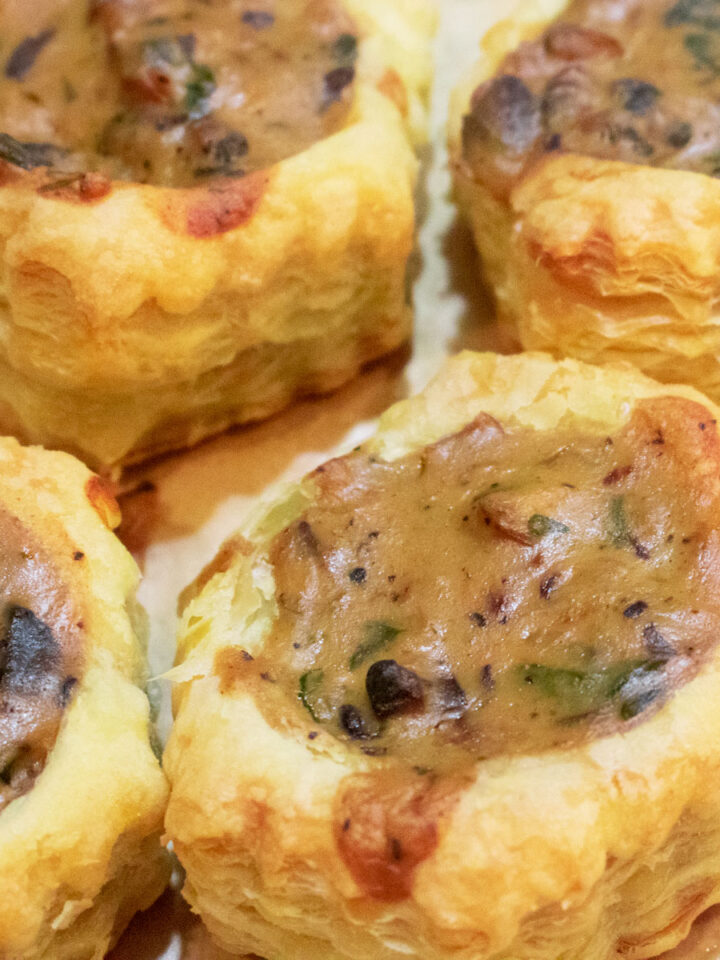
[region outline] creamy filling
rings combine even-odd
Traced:
[[[218,659],[226,687],[238,679],[258,685],[258,703],[274,723],[288,710],[307,725],[311,740],[327,734],[356,744],[367,753],[401,757],[423,772],[468,768],[469,762],[496,756],[563,748],[622,731],[654,714],[712,653],[720,633],[720,451],[715,424],[702,406],[676,397],[639,403],[627,425],[610,437],[567,428],[544,431],[505,427],[485,414],[459,433],[390,464],[361,450],[326,464],[312,476],[318,492],[312,505],[273,541],[270,553],[276,580],[279,616],[261,657]]]
[[[61,176],[93,171],[115,179],[179,186],[195,185],[214,177],[238,177],[301,152],[343,126],[352,95],[358,38],[352,21],[335,0],[119,0],[92,0],[89,13],[86,0],[36,0],[30,24],[23,0],[8,0],[0,14],[5,59],[0,80],[0,159],[24,169],[49,166]]]
[[[720,0],[575,0],[536,42],[526,43],[506,57],[494,77],[476,89],[463,124],[463,157],[471,172],[486,181],[499,194],[507,193],[516,179],[542,156],[562,151],[627,162],[702,172],[713,177],[720,173]]]

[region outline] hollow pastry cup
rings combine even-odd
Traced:
[[[394,828],[401,839],[363,869],[397,871],[398,885],[373,891],[349,865],[342,835],[352,826],[343,812],[345,789],[354,779],[383,771],[388,759],[313,726],[293,696],[281,701],[268,720],[273,686],[242,681],[248,660],[261,658],[280,614],[269,543],[303,514],[315,495],[316,474],[282,490],[274,501],[261,507],[184,596],[175,681],[176,722],[163,760],[172,786],[165,828],[187,873],[184,894],[220,946],[232,953],[274,957],[389,960],[399,953],[424,958],[554,958],[604,960],[616,951],[635,959],[656,956],[682,940],[697,914],[720,898],[718,862],[720,723],[713,706],[720,690],[720,660],[718,652],[659,711],[636,725],[581,744],[481,759],[452,804],[431,827],[410,801],[379,811],[372,796],[354,810],[365,829],[354,836],[361,847]],[[689,386],[661,386],[628,365],[597,367],[536,353],[512,356],[464,353],[452,359],[424,392],[389,409],[360,454],[392,463],[472,424],[480,414],[488,414],[505,427],[541,431],[567,427],[603,437],[626,424],[636,404],[654,397],[684,398],[715,419],[718,408]],[[409,876],[399,874],[403,848],[427,828],[434,838]],[[394,774],[410,790],[423,770],[401,761]],[[236,652],[233,679],[217,665]],[[628,608],[624,617],[634,617],[643,605]],[[445,789],[441,775],[433,788]],[[716,471],[707,480],[716,489]]]
[[[135,911],[148,907],[161,893],[169,876],[169,860],[159,840],[167,792],[166,782],[152,748],[148,701],[143,688],[146,676],[144,615],[133,597],[139,576],[135,563],[110,530],[120,520],[117,505],[97,476],[69,455],[20,446],[14,439],[0,439],[0,522],[3,528],[2,586],[3,604],[0,739],[3,761],[0,792],[0,954],[10,960],[102,960]],[[37,712],[28,729],[16,731],[26,705]],[[34,740],[48,748],[27,759]],[[43,721],[50,732],[36,732]]]
[[[0,428],[24,440],[66,449],[105,474],[118,474],[123,466],[194,443],[229,426],[266,417],[299,395],[333,390],[356,374],[363,364],[399,347],[411,331],[404,276],[414,230],[413,190],[418,166],[410,141],[422,139],[424,102],[430,75],[429,45],[436,15],[429,0],[343,0],[360,33],[353,99],[347,122],[338,132],[264,171],[184,189],[108,180],[92,174],[53,190],[34,171],[26,174],[6,164],[0,194],[3,305],[0,311]]]
[[[469,110],[472,92],[497,72],[504,58],[523,43],[534,40],[569,7],[567,0],[522,0],[482,39],[480,59],[453,94],[449,123],[449,140],[456,201],[471,227],[482,261],[484,274],[496,298],[499,314],[525,350],[547,350],[557,357],[569,356],[588,362],[629,361],[662,382],[687,382],[716,400],[720,397],[720,338],[716,302],[720,279],[717,221],[720,186],[714,177],[694,171],[667,169],[576,154],[551,152],[517,178],[507,196],[493,190],[480,172],[473,173],[462,155],[462,120]]]

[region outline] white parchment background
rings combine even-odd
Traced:
[[[477,278],[474,252],[467,230],[458,223],[448,195],[450,183],[444,144],[448,101],[452,87],[476,57],[478,38],[492,21],[508,13],[516,0],[438,0],[442,18],[436,45],[437,77],[432,99],[431,136],[420,193],[421,224],[414,285],[415,335],[410,354],[377,365],[332,398],[304,402],[266,423],[232,433],[180,456],[165,460],[143,473],[156,489],[127,498],[123,503],[129,540],[134,541],[145,576],[139,595],[151,618],[151,671],[158,676],[172,664],[177,594],[191,581],[266,489],[277,481],[298,478],[340,447],[349,449],[372,431],[374,419],[391,403],[423,388],[446,356],[464,348],[503,349],[504,341],[492,322],[492,308]],[[211,946],[202,927],[189,913],[176,893],[169,892],[152,911],[138,917],[112,956],[112,960],[220,960],[225,957]],[[690,942],[665,960],[716,960],[720,955],[720,917],[699,923]],[[164,695],[162,724],[168,726],[167,690]]]

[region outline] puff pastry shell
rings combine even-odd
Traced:
[[[64,606],[50,599],[49,610],[56,617],[59,634],[77,631],[81,644],[81,670],[72,680],[72,693],[44,767],[30,789],[11,801],[0,811],[0,956],[9,960],[101,960],[136,910],[147,908],[163,890],[169,874],[167,855],[158,841],[166,797],[166,783],[150,744],[149,704],[140,686],[144,681],[143,619],[133,597],[139,574],[131,557],[108,528],[119,521],[117,506],[94,475],[69,455],[20,446],[14,439],[0,440],[0,503],[11,519],[2,522],[18,525],[42,553],[69,598]],[[33,551],[19,559],[20,577],[32,577]],[[3,747],[11,720],[4,710],[0,720]],[[73,626],[64,620],[66,605],[83,619]],[[8,547],[4,542],[3,594]]]
[[[473,175],[462,159],[461,130],[473,90],[496,73],[505,56],[525,41],[535,40],[569,5],[568,0],[520,0],[508,16],[483,38],[481,59],[453,95],[449,131],[456,199],[470,223],[501,318],[508,320],[522,347],[593,362],[628,360],[659,381],[691,383],[715,399],[720,398],[720,326],[717,309],[720,280],[719,183],[702,173],[652,167],[572,154],[550,154],[519,178],[507,198],[495,196],[479,174]]]
[[[343,0],[361,33],[353,102],[347,124],[335,134],[266,171],[226,182],[220,194],[206,187],[182,189],[114,181],[109,192],[85,202],[36,191],[32,181],[10,179],[0,190],[1,285],[0,326],[0,427],[24,440],[66,449],[106,473],[161,452],[189,445],[230,425],[266,417],[300,394],[334,390],[368,361],[398,347],[408,337],[410,316],[405,290],[405,266],[413,241],[413,192],[417,163],[409,140],[421,137],[424,98],[429,81],[429,43],[436,15],[430,0]]]
[[[640,958],[658,955],[682,940],[696,915],[720,898],[718,877],[720,720],[713,706],[720,690],[719,654],[659,712],[632,730],[569,749],[485,760],[442,825],[437,849],[416,869],[409,897],[388,903],[364,895],[339,855],[333,828],[337,799],[348,776],[384,762],[324,736],[312,741],[290,724],[269,724],[249,689],[241,684],[222,694],[213,664],[218,651],[238,643],[253,656],[260,653],[277,614],[272,568],[266,561],[269,540],[301,514],[311,494],[305,482],[285,489],[274,503],[261,509],[238,538],[232,538],[187,598],[180,633],[176,722],[164,759],[172,787],[166,829],[187,872],[185,894],[221,946],[232,952],[310,960],[390,960],[399,954],[425,958],[531,958],[601,960],[617,955]],[[636,400],[663,394],[691,398],[717,412],[702,396],[686,386],[661,386],[625,364],[600,369],[571,360],[558,363],[542,353],[511,357],[466,353],[452,359],[424,392],[389,409],[365,450],[386,460],[399,458],[467,425],[483,410],[506,424],[544,429],[563,424],[604,433],[625,423]]]

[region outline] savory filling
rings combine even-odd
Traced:
[[[335,0],[92,0],[89,11],[87,0],[34,0],[30,18],[25,0],[7,0],[0,12],[5,60],[0,83],[0,158],[24,169],[47,166],[64,175],[94,171],[113,178],[177,186],[193,185],[215,176],[241,176],[298,153],[340,128],[348,114],[358,42],[353,23]]]
[[[65,707],[71,700],[79,679],[82,663],[82,629],[68,591],[48,557],[17,519],[0,509],[0,530],[2,534],[2,550],[0,554],[0,811],[12,800],[28,791],[43,768],[57,736]],[[74,553],[73,560],[80,563],[85,559],[81,553]]]
[[[574,0],[560,19],[554,22],[536,42],[523,44],[505,59],[495,76],[475,90],[463,127],[463,156],[471,172],[487,181],[498,193],[505,193],[528,166],[547,153],[563,151],[626,162],[696,171],[716,177],[720,172],[720,0]]]
[[[321,466],[312,477],[319,493],[311,506],[273,541],[270,554],[276,581],[279,618],[260,658],[245,657],[244,676],[263,686],[258,701],[270,717],[290,697],[307,723],[311,740],[325,734],[355,742],[366,752],[401,756],[424,772],[467,767],[468,759],[541,751],[623,731],[657,711],[712,653],[720,635],[720,448],[715,423],[703,407],[683,399],[666,398],[638,403],[628,424],[611,437],[562,428],[546,431],[504,427],[484,414],[462,431],[390,464],[359,451]]]

